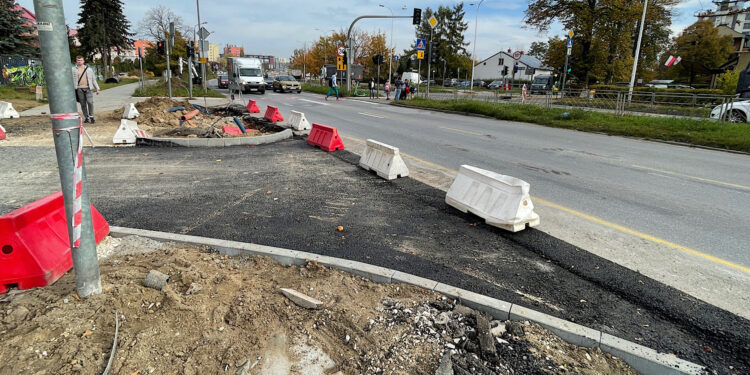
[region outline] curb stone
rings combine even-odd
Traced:
[[[293,134],[291,129],[287,129],[274,134],[252,137],[213,138],[168,138],[156,137],[139,139],[139,143],[157,146],[163,146],[172,147],[176,146],[189,147],[226,147],[242,145],[259,145],[277,142],[292,137]]]
[[[703,367],[693,363],[611,335],[520,306],[452,286],[398,271],[355,261],[293,250],[240,242],[132,228],[110,226],[110,236],[117,237],[135,235],[159,241],[169,241],[211,247],[224,254],[232,256],[242,254],[267,256],[287,265],[304,265],[308,259],[324,265],[361,276],[380,283],[400,282],[424,288],[459,300],[463,304],[474,309],[488,313],[496,319],[511,320],[528,320],[537,323],[553,332],[569,343],[589,347],[598,347],[603,351],[622,359],[636,370],[645,375],[666,375],[701,374],[706,371]]]

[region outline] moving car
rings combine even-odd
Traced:
[[[260,58],[227,57],[227,61],[229,77],[229,86],[230,92],[239,91],[244,93],[255,91],[264,94],[266,89],[265,83],[263,79],[263,68]]]
[[[544,94],[547,92],[552,90],[554,83],[554,78],[550,75],[537,75],[533,80],[530,86],[530,93],[532,94],[537,93]]]
[[[293,76],[285,75],[279,75],[274,79],[273,84],[273,92],[279,91],[283,93],[285,91],[296,91],[297,93],[301,93],[301,88],[300,84]]]
[[[229,87],[229,82],[228,75],[224,74],[219,74],[217,77],[218,88],[225,89]]]
[[[265,83],[266,89],[273,89],[274,77],[270,76],[269,76],[264,79]]]
[[[495,90],[502,88],[503,84],[503,81],[501,80],[497,80],[493,81],[489,84],[487,86],[488,89]]]
[[[710,118],[715,119],[720,119],[722,116],[726,121],[733,122],[748,122],[750,111],[750,101],[738,101],[736,102],[723,104],[715,107],[710,114]]]

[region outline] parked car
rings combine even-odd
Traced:
[[[715,119],[719,119],[721,117],[730,122],[742,122],[740,123],[748,122],[750,111],[750,101],[738,101],[717,106],[710,112],[710,118]]]
[[[474,87],[483,87],[485,86],[485,82],[481,80],[474,80]]]
[[[464,81],[460,83],[457,85],[460,87],[470,87],[471,85],[471,81]]]
[[[445,87],[450,87],[457,86],[459,83],[458,79],[452,78],[450,79],[445,81],[444,84]]]
[[[273,90],[274,92],[278,91],[283,93],[285,91],[296,91],[297,93],[301,93],[301,88],[300,84],[293,76],[285,75],[280,75],[275,78],[273,82]]]
[[[503,84],[503,81],[501,80],[497,80],[493,81],[489,84],[487,86],[488,89],[495,90],[502,88]]]
[[[217,78],[218,88],[225,89],[229,87],[229,80],[228,75],[224,74],[221,74],[217,76]]]

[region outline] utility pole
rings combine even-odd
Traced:
[[[474,67],[476,59],[476,41],[477,37],[478,19],[478,12],[479,8],[484,0],[480,0],[476,7],[475,16],[475,28],[474,43],[471,64],[472,62],[471,78],[470,87],[470,91],[473,91],[474,71]]]
[[[82,127],[74,93],[74,86],[71,77],[70,53],[62,0],[34,0],[44,72],[48,86],[53,135],[62,190],[76,284],[77,296],[84,297],[101,293],[101,284],[86,175],[83,159]]]
[[[635,55],[631,76],[628,93],[628,102],[632,101],[632,95],[634,86],[639,56],[642,39],[643,33],[645,26],[645,22],[646,14],[647,10],[648,0],[644,0],[643,12],[641,22],[638,40]]]
[[[141,86],[140,84],[142,92],[143,91],[145,87],[144,86],[145,82],[144,81],[143,71],[142,62],[143,55],[142,54],[142,48],[140,47],[138,47],[139,64],[140,72]]]
[[[188,41],[189,45],[186,52],[187,52],[188,77],[189,85],[189,98],[193,98],[193,87],[192,66],[193,68],[192,59],[192,55],[190,52],[194,45],[192,41]]]
[[[351,91],[351,71],[350,64],[353,59],[352,49],[351,34],[353,28],[357,21],[361,19],[370,18],[412,18],[412,16],[390,16],[368,15],[358,17],[351,23],[346,36],[346,48],[348,49],[347,60],[349,60],[345,62],[347,65],[347,69],[346,73],[347,77],[347,89]]]
[[[561,86],[561,90],[559,91],[563,92],[565,87],[565,83],[567,76],[569,56],[571,55],[572,51],[572,42],[573,32],[571,29],[568,34],[569,38],[567,42],[565,63],[563,72]],[[564,92],[562,95],[563,95],[564,98]]]
[[[427,86],[426,96],[429,100],[430,86],[431,63],[432,57],[432,47],[433,39],[432,41],[433,35],[433,27],[431,27],[430,30],[429,51],[428,65],[427,80]]]
[[[201,79],[202,87],[205,94],[207,88],[206,81],[206,69],[205,65],[202,61],[200,64],[201,70]],[[204,48],[204,44],[203,33],[199,33],[200,39],[200,58],[202,59],[206,57],[206,52]],[[196,0],[198,24],[201,25],[200,15],[200,11],[199,0]]]
[[[170,59],[170,38],[166,38],[165,43],[166,52],[167,72],[168,94],[168,98],[172,98],[171,74]]]

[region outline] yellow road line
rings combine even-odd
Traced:
[[[742,271],[746,273],[750,273],[750,267],[743,266],[702,252],[688,247],[670,242],[651,235],[646,234],[605,220],[574,210],[554,203],[537,197],[531,196],[533,202],[539,203],[549,207],[557,209],[581,218],[619,231],[633,236],[665,246],[672,249],[680,251],[732,268]],[[405,153],[399,152],[404,156],[432,167],[455,175],[459,171],[445,167]],[[362,142],[365,141],[358,138],[352,137],[345,137]]]
[[[648,167],[634,164],[630,166],[639,169],[651,171],[670,175],[682,177],[715,184],[727,186],[750,191],[750,186],[736,184],[715,180],[674,172],[658,169]]]
[[[452,128],[443,126],[440,126],[441,129],[444,129],[454,131],[456,132],[468,134],[480,136],[485,136],[485,134],[475,132],[459,129]]]

